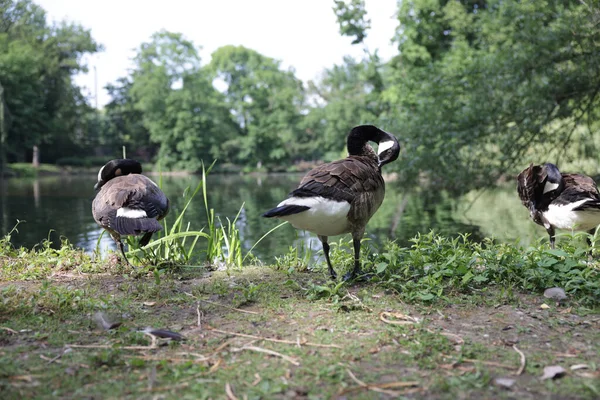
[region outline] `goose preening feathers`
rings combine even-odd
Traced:
[[[121,237],[131,235],[136,236],[144,234],[140,241],[140,247],[148,244],[153,233],[163,229],[158,221],[167,215],[169,208],[169,200],[156,184],[151,180],[142,174],[142,168],[140,163],[131,159],[116,159],[110,161],[99,170],[97,183],[94,187],[97,192],[92,205],[92,213],[95,221],[103,228],[108,231],[120,250],[126,262],[129,263],[125,255]]]
[[[352,128],[347,138],[348,158],[321,165],[308,172],[294,191],[274,208],[262,215],[268,218],[276,217],[289,222],[296,228],[315,233],[321,241],[331,277],[335,279],[337,275],[331,264],[329,253],[328,237],[348,233],[352,233],[354,252],[354,268],[344,279],[350,279],[360,273],[360,244],[367,223],[381,205],[385,192],[385,185],[381,172],[382,166],[397,159],[400,149],[397,139],[392,135],[372,125],[363,125]],[[368,142],[378,143],[378,153],[376,153]]]
[[[555,164],[548,163],[541,165],[531,165],[520,173],[517,179],[518,183],[517,187],[518,193],[523,205],[529,209],[530,215],[534,222],[545,227],[550,238],[550,247],[555,248],[555,229],[563,229],[585,231],[593,235],[596,228],[600,223],[600,195],[595,181],[589,175],[561,173]]]

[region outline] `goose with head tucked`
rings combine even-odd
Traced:
[[[530,211],[530,216],[535,223],[545,227],[549,236],[551,248],[555,248],[555,230],[559,229],[585,231],[593,235],[597,226],[600,225],[600,193],[594,180],[587,175],[579,174],[561,173],[556,165],[549,163],[539,165],[531,164],[517,176],[517,190],[522,203]],[[587,243],[591,244],[589,238]]]
[[[351,279],[360,274],[360,247],[367,223],[381,205],[385,194],[385,185],[381,170],[383,166],[397,159],[400,151],[400,146],[395,136],[372,125],[361,125],[353,128],[347,136],[347,144],[348,156],[343,159],[321,165],[308,172],[301,181],[298,187],[274,208],[262,215],[268,218],[278,218],[290,222],[295,228],[315,233],[321,242],[330,275],[334,280],[338,276],[332,266],[329,253],[328,237],[348,233],[352,234],[354,253],[354,267],[343,279]],[[378,143],[378,153],[374,151],[369,142]]]
[[[110,161],[99,170],[97,182],[94,188],[97,192],[92,204],[92,212],[95,222],[109,232],[121,252],[126,263],[130,264],[124,252],[124,247],[121,237],[143,235],[139,243],[141,247],[148,244],[154,232],[161,231],[162,227],[158,221],[165,217],[169,210],[169,200],[157,185],[150,179],[142,174],[142,166],[138,161],[131,159],[115,159]]]

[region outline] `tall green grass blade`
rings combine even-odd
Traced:
[[[246,259],[250,254],[251,254],[253,249],[265,238],[273,232],[288,223],[287,221],[284,221],[267,232],[256,242],[255,243],[247,253],[245,257],[242,260],[242,264]]]

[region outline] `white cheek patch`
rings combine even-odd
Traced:
[[[378,148],[378,154],[380,154],[389,149],[393,147],[395,143],[391,140],[387,140],[389,141],[383,141],[379,143]]]
[[[101,177],[102,175],[103,169],[106,167],[104,166],[99,170],[98,177],[98,181],[99,183],[102,179]]]
[[[143,218],[147,217],[146,211],[137,209],[133,209],[126,207],[122,207],[117,210],[117,217],[122,217],[135,219],[138,218]]]
[[[543,192],[544,194],[550,191],[557,189],[559,186],[559,184],[557,183],[546,182]]]

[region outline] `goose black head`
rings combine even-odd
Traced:
[[[353,128],[350,132],[347,139],[347,147],[349,155],[366,155],[374,152],[368,142],[371,141],[378,144],[378,153],[377,155],[379,168],[386,164],[396,160],[399,156],[400,148],[399,142],[395,136],[372,125],[361,125]]]
[[[561,173],[557,167],[557,166],[551,163],[545,163],[541,168],[545,177],[542,195],[554,199],[561,193],[564,188],[564,180]]]
[[[142,166],[138,161],[131,159],[115,159],[110,161],[101,168],[98,174],[98,180],[94,187],[95,190],[99,190],[106,182],[116,177],[131,174],[142,174]]]
[[[558,197],[564,188],[564,180],[556,165],[549,163],[541,165],[534,165],[532,164],[518,175],[517,179],[518,183],[517,187],[518,193],[523,205],[529,209],[531,218],[538,223],[539,216],[539,211],[546,209],[551,202]]]

